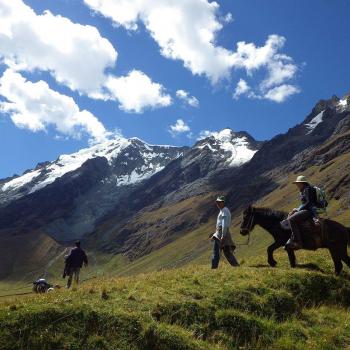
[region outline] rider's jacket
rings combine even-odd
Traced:
[[[298,211],[303,210],[309,210],[313,215],[317,207],[317,196],[315,188],[308,184],[307,185],[301,193],[300,191],[300,198],[302,203],[300,207],[299,205]]]

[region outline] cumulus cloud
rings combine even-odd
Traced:
[[[283,102],[289,97],[292,95],[300,92],[300,90],[296,87],[292,85],[285,84],[285,85],[278,86],[267,91],[265,95],[263,97],[269,100],[279,103]]]
[[[222,25],[216,16],[219,6],[216,2],[210,2],[203,0],[154,0],[83,0],[89,7],[107,17],[111,18],[115,24],[130,30],[136,30],[140,21],[144,24],[149,33],[158,44],[162,55],[170,59],[183,61],[185,67],[189,69],[193,74],[204,74],[214,82],[216,82],[223,77],[228,77],[231,66],[230,51],[215,44],[217,32],[222,29]],[[228,16],[227,20],[233,19]]]
[[[190,95],[187,91],[183,90],[177,90],[176,93],[176,97],[181,100],[185,103],[193,107],[199,107],[199,102],[197,98],[195,97]]]
[[[35,70],[47,71],[54,77],[56,81],[67,86],[71,89],[95,99],[108,99],[112,94],[114,99],[119,101],[121,108],[130,111],[134,110],[139,112],[148,107],[155,108],[169,105],[170,97],[162,93],[163,88],[160,84],[154,83],[144,73],[132,74],[125,77],[114,77],[107,73],[109,69],[115,66],[118,54],[110,42],[100,34],[94,26],[77,24],[66,18],[46,11],[42,14],[37,14],[21,0],[0,0],[0,60],[13,70],[31,72]],[[150,88],[150,92],[141,93],[139,88],[131,90],[131,86],[137,78],[142,88]],[[127,91],[116,91],[116,84],[110,83],[115,79],[119,82],[119,86]],[[113,86],[113,91],[108,91],[108,86]]]
[[[121,109],[125,110],[127,112],[141,113],[147,107],[161,107],[169,106],[172,102],[171,97],[165,93],[165,90],[163,86],[157,83],[152,82],[150,78],[141,71],[134,70],[124,77],[116,77],[110,76],[106,84],[106,86],[110,92],[111,96],[111,99],[115,99],[119,101]]]
[[[178,119],[174,125],[170,125],[169,131],[174,138],[176,135],[188,132],[190,132],[190,128],[182,119]],[[190,134],[192,138],[192,136],[190,133],[189,136]]]
[[[124,27],[129,30],[137,30],[139,22],[143,23],[150,34],[158,44],[162,55],[170,59],[183,61],[184,66],[194,74],[205,75],[214,83],[223,78],[228,78],[232,69],[244,69],[249,76],[259,69],[266,70],[266,78],[259,84],[258,88],[264,96],[269,89],[273,89],[295,77],[298,67],[289,56],[279,51],[284,47],[286,39],[278,35],[270,35],[263,46],[258,46],[253,43],[238,42],[236,51],[225,48],[216,44],[217,34],[222,28],[224,23],[232,22],[233,17],[231,12],[224,16],[218,16],[219,6],[217,2],[210,2],[206,0],[179,0],[175,2],[171,0],[83,0],[89,7],[107,17],[111,18],[116,25]],[[299,90],[295,87],[295,91]]]
[[[110,134],[103,125],[93,114],[86,110],[80,110],[74,100],[70,97],[61,94],[49,88],[48,84],[43,81],[35,82],[35,83],[28,81],[20,74],[8,68],[0,79],[0,94],[7,100],[0,102],[0,111],[9,114],[13,122],[17,127],[27,129],[33,132],[46,131],[51,126],[62,135],[79,139],[84,134],[90,135],[90,142],[100,142],[105,140]]]
[[[68,86],[73,90],[93,95],[98,93],[105,80],[105,70],[114,66],[118,54],[110,42],[101,36],[98,30],[93,26],[76,24],[64,17],[46,11],[42,14],[38,15],[20,0],[0,0],[0,12],[1,16],[0,31],[0,55],[6,64],[16,70],[32,71],[36,69],[49,72],[59,82]]]
[[[234,98],[237,99],[242,95],[248,95],[251,93],[251,89],[245,80],[241,79],[240,78],[239,82],[238,82],[234,92]]]

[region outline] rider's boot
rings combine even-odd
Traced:
[[[302,248],[302,244],[301,240],[300,233],[299,229],[295,223],[291,223],[292,232],[291,237],[287,242],[285,246],[285,249],[288,249],[297,250]]]

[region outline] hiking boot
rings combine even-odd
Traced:
[[[294,250],[298,250],[302,248],[302,247],[301,243],[293,240],[289,239],[286,244],[285,246],[285,250],[291,249]]]

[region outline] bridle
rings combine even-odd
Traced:
[[[241,228],[242,231],[248,231],[248,233],[250,233],[252,229],[255,213],[254,214],[254,210],[255,209],[251,208],[251,211],[249,219],[247,224],[246,227]]]
[[[241,228],[240,230],[243,231],[248,231],[248,235],[247,242],[242,244],[237,244],[240,245],[248,245],[249,247],[250,243],[251,233],[253,225],[255,213],[254,212],[254,208],[251,208],[251,211],[249,219],[247,224],[246,227]]]

